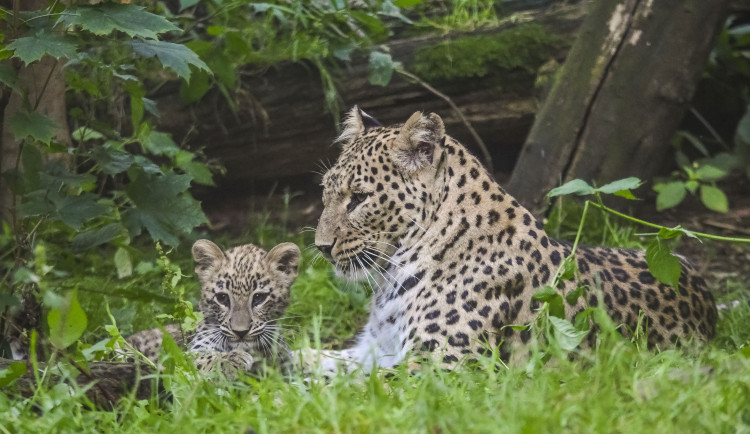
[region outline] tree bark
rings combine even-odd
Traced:
[[[579,178],[601,184],[631,175],[647,180],[656,174],[669,147],[670,139],[687,109],[729,7],[729,0],[696,1],[692,0],[600,0],[593,5],[572,48],[559,76],[537,117],[507,187],[521,203],[538,215],[547,209],[546,193],[562,181]]]
[[[85,393],[88,399],[99,408],[112,408],[122,398],[133,394],[136,400],[149,399],[157,395],[168,397],[161,381],[154,378],[142,378],[155,373],[153,369],[147,365],[135,363],[89,362],[87,371],[81,367],[79,374],[74,379],[77,385],[81,387],[90,386]],[[21,377],[15,380],[15,385],[10,387],[16,387],[23,397],[32,397],[37,387],[32,364],[27,361],[27,373]],[[71,378],[63,375],[59,370],[52,368],[47,372],[48,384],[52,384],[69,381]],[[0,371],[19,361],[0,358]],[[39,363],[39,370],[45,369],[45,364]]]

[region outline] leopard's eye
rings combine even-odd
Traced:
[[[350,203],[347,206],[347,211],[350,212],[354,210],[357,206],[365,201],[370,195],[369,193],[360,192],[356,192],[352,194]]]
[[[230,307],[230,298],[228,294],[226,293],[221,292],[216,294],[216,300],[221,304],[227,307]]]
[[[255,293],[252,300],[252,307],[256,307],[261,304],[265,301],[269,294],[267,293]]]

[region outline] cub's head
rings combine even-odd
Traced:
[[[323,195],[324,209],[317,228],[315,243],[320,250],[335,266],[338,275],[353,280],[361,280],[369,276],[384,275],[391,257],[405,237],[417,235],[417,231],[423,232],[430,223],[431,214],[440,193],[435,187],[436,174],[444,161],[445,130],[441,118],[435,114],[414,113],[403,125],[384,127],[357,107],[353,107],[344,123],[344,130],[338,140],[342,147],[341,155],[323,178]]]
[[[195,270],[201,285],[200,309],[204,316],[204,323],[190,345],[194,349],[210,349],[220,351],[228,351],[234,349],[258,349],[270,351],[279,331],[276,322],[288,304],[291,286],[297,276],[301,250],[293,243],[281,243],[268,252],[254,245],[248,244],[223,251],[213,242],[204,239],[196,241],[191,250],[197,266]]]

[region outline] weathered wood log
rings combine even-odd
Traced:
[[[682,118],[696,88],[717,35],[729,10],[729,0],[698,2],[690,0],[662,0],[657,2],[636,0],[602,0],[594,4],[551,92],[540,112],[526,142],[507,189],[523,204],[539,215],[546,207],[545,194],[561,181],[579,178],[601,184],[628,176],[650,179],[657,173],[669,148],[670,139]]]
[[[232,113],[220,94],[210,94],[189,110],[182,110],[177,93],[173,90],[155,98],[163,115],[159,127],[172,133],[178,141],[197,147],[205,147],[206,155],[218,159],[228,170],[221,187],[246,188],[251,181],[308,175],[319,169],[318,162],[335,159],[338,150],[330,145],[336,134],[334,119],[340,115],[327,113],[321,81],[317,70],[300,63],[290,63],[269,70],[261,76],[249,75],[243,78],[243,87],[249,91],[238,113]],[[503,75],[509,82],[499,83],[496,75],[442,81],[434,87],[452,98],[486,143],[499,170],[509,171],[534,119],[537,104],[533,94],[534,75],[511,70]],[[385,124],[403,122],[416,110],[433,111],[443,116],[449,133],[471,147],[474,142],[470,134],[446,102],[416,83],[412,83],[395,74],[387,87],[372,86],[368,80],[367,59],[360,59],[341,75],[337,88],[343,99],[343,108],[358,104]],[[576,4],[552,6],[519,14],[515,22],[477,33],[499,32],[525,22],[539,23],[564,40],[572,41],[585,13],[588,1]],[[440,36],[430,35],[392,42],[388,45],[393,58],[408,67],[418,49],[431,46],[457,35]],[[197,126],[190,134],[186,134],[186,125]]]
[[[90,362],[87,370],[81,367],[74,381],[80,386],[87,386],[91,385],[85,393],[87,398],[96,406],[102,408],[111,408],[122,398],[132,393],[136,399],[149,399],[155,396],[165,396],[163,385],[157,378],[143,378],[154,373],[154,369],[147,365],[136,363]],[[7,387],[16,387],[23,397],[32,397],[36,388],[36,381],[31,363],[27,362],[26,374],[15,380],[15,384]],[[71,378],[52,368],[47,374],[49,384],[53,384],[63,381],[70,381]],[[0,371],[19,361],[0,358]],[[45,369],[45,364],[39,363],[39,370]]]

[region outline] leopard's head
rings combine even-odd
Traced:
[[[228,351],[234,349],[259,349],[270,352],[278,336],[278,320],[289,303],[290,288],[298,273],[300,250],[294,243],[281,243],[268,252],[252,244],[248,244],[223,251],[213,241],[199,240],[191,247],[196,266],[195,270],[201,285],[200,309],[204,316],[204,322],[190,345],[194,349],[210,349],[220,351]]]
[[[402,125],[383,127],[374,119],[355,106],[344,122],[344,130],[338,140],[342,148],[339,158],[323,177],[323,197],[324,209],[317,227],[315,243],[324,256],[334,264],[338,275],[351,280],[362,280],[371,275],[384,274],[391,257],[404,239],[418,231],[423,231],[431,224],[430,213],[441,193],[436,183],[436,174],[444,159],[446,137],[442,119],[436,114],[415,113]]]

